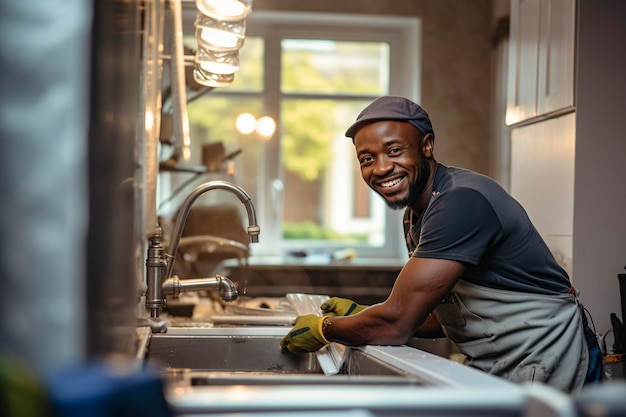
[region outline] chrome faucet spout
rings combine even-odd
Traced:
[[[215,275],[214,277],[189,279],[181,280],[176,276],[168,278],[163,284],[163,293],[178,298],[179,294],[183,292],[192,291],[215,290],[219,292],[221,298],[225,301],[230,301],[235,300],[238,296],[237,290],[233,282],[226,277],[219,275]]]
[[[172,231],[172,235],[165,254],[167,258],[167,266],[166,277],[171,277],[175,258],[183,231],[184,226],[192,204],[202,195],[209,191],[216,189],[221,189],[233,193],[244,205],[246,209],[248,217],[248,226],[247,230],[251,243],[257,243],[260,230],[257,222],[255,209],[249,196],[243,189],[236,185],[226,181],[215,180],[204,183],[195,188],[183,202]]]

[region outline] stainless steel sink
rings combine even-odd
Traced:
[[[466,366],[409,346],[369,346],[349,348],[338,375],[325,376],[314,353],[297,355],[280,349],[279,341],[290,328],[274,326],[223,326],[215,327],[211,325],[207,327],[170,327],[167,333],[151,335],[145,358],[148,364],[159,369],[180,383],[201,385],[211,383],[216,385],[232,383],[260,384],[341,383],[370,385],[379,382],[410,385],[490,388],[511,384]]]
[[[241,327],[171,328],[164,334],[152,334],[145,357],[147,362],[154,367],[161,367],[166,385],[166,397],[175,415],[211,414],[226,415],[320,415],[332,410],[332,415],[348,415],[355,410],[364,410],[366,416],[415,415],[482,417],[528,417],[538,415],[549,417],[563,417],[562,407],[551,406],[558,393],[550,395],[547,400],[508,382],[441,357],[409,346],[369,346],[350,348],[338,375],[326,376],[318,365],[315,354],[296,355],[280,350],[279,341],[289,328],[244,326]],[[554,404],[566,404],[561,400]]]
[[[152,335],[146,358],[149,364],[160,367],[176,385],[198,386],[211,385],[252,385],[283,384],[290,385],[313,384],[379,384],[388,385],[392,384],[415,385],[421,383],[416,377],[398,368],[356,349],[351,349],[347,355],[339,374],[328,377],[324,375],[313,353],[298,355],[280,349],[279,344],[283,330],[279,332],[270,330],[257,334],[247,334],[243,331],[214,328],[198,334],[158,334]]]
[[[274,335],[253,335],[219,334],[193,335],[159,334],[152,335],[148,349],[147,358],[148,362],[162,367],[166,369],[182,369],[228,371],[261,371],[281,373],[317,373],[321,372],[313,354],[295,355],[280,350],[279,343],[282,336]]]

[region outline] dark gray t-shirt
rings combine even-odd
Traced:
[[[416,257],[456,260],[466,264],[466,269],[461,279],[483,286],[500,289],[545,294],[566,293],[571,287],[568,275],[560,266],[531,222],[522,206],[491,178],[468,170],[438,164],[431,201],[421,219],[412,219],[411,237],[417,246],[412,255]]]

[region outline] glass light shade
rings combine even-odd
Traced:
[[[193,71],[193,76],[195,81],[200,84],[205,86],[214,87],[225,87],[231,84],[234,80],[234,73],[228,74],[217,74],[208,72],[196,67]]]
[[[239,70],[239,50],[222,52],[223,51],[214,51],[203,47],[199,45],[195,57],[195,64],[204,71],[216,74],[231,74]]]
[[[196,33],[196,39],[199,44],[209,49],[220,51],[227,51],[240,49],[244,45],[246,24],[245,20],[234,22],[229,22],[219,21],[213,18],[205,16],[199,13],[195,21]]]
[[[245,19],[250,13],[252,6],[252,0],[196,0],[196,8],[203,14],[222,21],[236,21]]]

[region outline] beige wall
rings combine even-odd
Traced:
[[[491,70],[492,56],[491,36],[492,20],[492,0],[486,0],[339,0],[317,0],[313,2],[303,2],[291,0],[254,0],[253,10],[271,10],[312,12],[358,13],[380,15],[416,16],[422,19],[422,58],[421,103],[431,116],[436,136],[435,156],[443,164],[463,167],[489,174],[489,147],[492,74]]]

